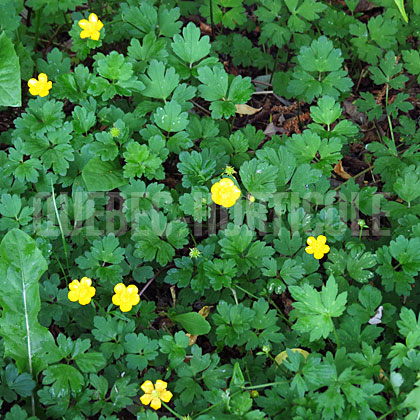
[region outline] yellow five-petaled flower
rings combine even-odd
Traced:
[[[78,22],[79,25],[82,29],[80,36],[82,38],[89,38],[89,37],[93,40],[98,41],[100,36],[100,31],[104,26],[102,22],[98,18],[98,16],[94,13],[89,14],[89,20],[83,19]]]
[[[131,310],[133,306],[139,303],[140,299],[138,292],[138,288],[134,285],[130,285],[127,287],[122,283],[118,283],[114,288],[115,295],[113,295],[112,300],[113,304],[119,306],[122,312],[127,312]]]
[[[146,393],[140,398],[141,403],[145,405],[151,404],[150,405],[153,409],[158,410],[161,406],[161,401],[164,401],[165,403],[169,402],[173,395],[170,391],[166,390],[167,386],[167,382],[160,380],[156,380],[155,387],[149,379],[141,385],[141,389]]]
[[[73,302],[79,301],[80,305],[86,305],[90,303],[91,299],[95,294],[96,292],[95,288],[91,286],[92,284],[92,279],[85,277],[80,280],[73,280],[69,285],[68,299]]]
[[[232,207],[236,202],[239,198],[241,194],[240,190],[230,178],[224,178],[217,182],[211,187],[211,197],[213,201],[217,204],[227,208]]]
[[[307,243],[308,245],[305,249],[305,251],[309,254],[313,254],[315,259],[322,259],[326,253],[330,252],[330,247],[326,244],[327,238],[323,235],[319,235],[316,239],[312,236],[307,239]]]
[[[52,87],[52,82],[48,80],[47,74],[41,73],[38,75],[38,79],[32,78],[28,81],[29,92],[34,96],[38,95],[42,97],[48,96],[49,92],[49,91]]]

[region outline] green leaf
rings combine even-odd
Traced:
[[[398,8],[402,16],[406,23],[408,23],[408,17],[405,10],[404,4],[404,0],[394,0],[394,1]]]
[[[358,251],[357,249],[352,249],[349,257],[347,261],[347,270],[352,278],[361,283],[367,283],[374,275],[374,273],[368,270],[366,270],[375,266],[377,262],[375,255],[369,252]]]
[[[148,366],[148,361],[152,361],[158,356],[158,352],[156,351],[158,347],[158,340],[152,340],[143,334],[138,334],[132,333],[126,335],[125,338],[124,347],[127,353],[129,353],[126,358],[127,362],[127,366],[131,369],[137,369],[140,371],[144,370]]]
[[[82,171],[82,175],[83,179],[86,184],[88,191],[109,191],[122,186],[127,183],[123,176],[121,167],[118,160],[104,162],[98,157],[94,157],[85,165]]]
[[[69,391],[69,387],[73,392],[80,392],[84,383],[84,379],[82,374],[74,367],[69,365],[63,364],[59,364],[57,365],[51,366],[44,371],[44,375],[43,384],[53,384],[52,389],[57,397]]]
[[[70,62],[70,58],[57,48],[53,48],[47,55],[47,62],[41,58],[38,58],[37,63],[37,69],[39,73],[44,73],[48,75],[49,80],[56,81],[58,76],[69,72],[71,66]]]
[[[275,177],[277,174],[276,168],[264,162],[259,162],[256,158],[243,163],[239,172],[241,179],[247,191],[257,199],[265,201],[272,197],[274,192],[277,190],[274,182]]]
[[[209,54],[210,50],[210,44],[208,35],[204,36],[200,39],[201,31],[194,23],[190,22],[187,26],[183,28],[182,35],[175,35],[171,44],[172,48],[176,55],[191,66],[194,63],[200,60]]]
[[[6,365],[5,373],[5,377],[7,385],[9,389],[24,397],[28,397],[31,396],[32,392],[36,385],[35,381],[32,378],[28,373],[19,374],[17,368],[12,364]]]
[[[227,97],[228,85],[228,75],[222,66],[218,65],[213,67],[213,70],[209,67],[202,67],[198,69],[198,78],[202,84],[199,88],[200,93],[205,100],[210,101],[215,101]]]
[[[196,312],[189,313],[179,314],[172,316],[172,320],[178,323],[189,333],[193,335],[204,335],[210,332],[211,327],[208,321],[204,319],[202,315]]]
[[[185,360],[186,353],[185,349],[189,346],[189,340],[185,333],[181,331],[175,333],[174,337],[170,335],[165,335],[159,340],[159,344],[161,352],[168,355],[170,367],[175,368],[180,365]]]
[[[340,293],[337,297],[338,288],[334,276],[330,276],[325,286],[322,287],[322,291],[320,293],[307,283],[302,286],[289,286],[289,290],[295,302],[293,304],[294,309],[291,314],[297,321],[292,328],[302,332],[310,332],[310,341],[314,341],[321,338],[327,338],[334,328],[332,317],[339,317],[344,311],[346,307],[347,297],[347,292]]]
[[[165,69],[165,64],[156,60],[152,60],[147,71],[147,76],[142,74],[141,79],[146,88],[142,91],[142,95],[153,98],[166,100],[173,91],[179,85],[179,77],[176,73],[174,68]]]
[[[165,104],[163,108],[161,107],[157,108],[154,114],[153,113],[153,118],[157,126],[163,130],[169,133],[178,132],[183,130],[187,127],[188,123],[188,114],[185,112],[181,112],[181,106],[175,101],[170,101]]]
[[[324,96],[326,97],[319,98],[317,102],[317,106],[310,107],[311,117],[316,123],[323,124],[327,125],[328,127],[340,117],[342,112],[341,109],[340,104],[336,102],[334,98],[328,96]]]
[[[126,163],[123,168],[124,170],[124,177],[128,178],[144,176],[149,179],[157,178],[158,179],[162,179],[161,172],[161,168],[162,160],[157,156],[144,144],[141,145],[133,140],[127,146],[127,150],[123,153]]]
[[[393,186],[394,190],[398,195],[402,199],[407,202],[410,203],[420,197],[420,177],[418,174],[414,165],[411,165],[403,171],[402,177],[398,177],[395,182]]]
[[[19,58],[16,54],[12,41],[7,37],[5,32],[2,32],[0,36],[0,106],[5,106],[20,107],[22,103],[21,100],[21,82]]]
[[[47,264],[41,252],[36,246],[35,241],[22,231],[13,229],[5,235],[0,245],[0,303],[3,309],[0,325],[1,334],[4,340],[5,356],[10,357],[15,361],[20,372],[25,371],[36,374],[42,370],[47,364],[44,358],[46,351],[55,346],[53,337],[49,331],[38,323],[38,314],[40,310],[40,302],[38,282],[41,276],[47,269]]]
[[[98,352],[89,352],[81,354],[74,357],[73,358],[81,372],[88,373],[95,373],[103,369],[107,365],[107,361],[102,353]]]

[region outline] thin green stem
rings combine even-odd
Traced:
[[[331,318],[331,320],[333,327],[334,334],[336,342],[337,348],[340,348],[340,342],[338,336],[333,320]]]
[[[270,78],[269,83],[271,84],[273,80],[274,75],[277,65],[279,55],[280,51],[280,49],[277,49],[277,51],[274,62],[273,67]]]
[[[292,324],[285,316],[281,310],[275,303],[267,293],[265,296],[268,300],[276,309],[281,318],[290,326],[292,325]]]
[[[242,291],[252,297],[256,299],[260,299],[258,297],[250,292],[249,292],[240,286],[239,285],[235,285],[235,289],[236,288]]]
[[[64,268],[61,263],[54,251],[52,249],[52,253],[56,260],[63,274],[64,278],[67,278],[68,276],[65,272]]]
[[[373,170],[373,165],[370,165],[370,166],[357,174],[353,176],[344,182],[334,189],[334,191],[337,191],[344,185],[349,181],[352,179],[355,179],[367,172],[369,172],[372,168]]]
[[[386,94],[385,103],[387,118],[390,130],[392,140],[395,145],[395,140],[393,130],[391,119],[388,110],[388,96],[389,86],[390,85],[386,84]]]
[[[64,252],[65,252],[67,270],[69,274],[69,265],[68,252],[66,243],[64,233],[59,215],[58,210],[56,203],[55,196],[54,188],[51,179],[51,187],[53,203],[55,212],[58,222],[61,234]]]
[[[183,417],[170,408],[165,402],[161,401],[162,405],[170,412],[179,419],[184,420],[184,417]]]
[[[388,415],[393,413],[395,410],[399,408],[399,406],[396,407],[390,410],[377,419],[377,420],[381,420],[386,419]]]
[[[263,384],[252,386],[243,387],[243,390],[247,390],[258,389],[270,386],[277,385],[281,385],[288,384],[288,382],[286,381],[281,381],[279,382],[275,382]]]
[[[230,288],[230,289],[232,292],[236,305],[240,305],[239,304],[237,297],[236,292],[234,288]]]
[[[214,25],[213,8],[213,1],[211,0],[209,0],[210,11],[211,29],[212,35],[212,39],[214,39],[215,35]]]

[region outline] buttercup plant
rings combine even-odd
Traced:
[[[416,1],[234,0],[160,1],[0,0],[0,419],[174,420],[395,419],[419,420],[420,410],[420,319],[420,140],[418,98],[420,75],[419,34],[420,10]]]

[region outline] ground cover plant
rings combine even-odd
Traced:
[[[168,1],[0,0],[0,414],[5,420],[46,419],[232,420],[285,419],[420,419],[420,213],[419,54],[420,2],[396,0],[226,0]]]

